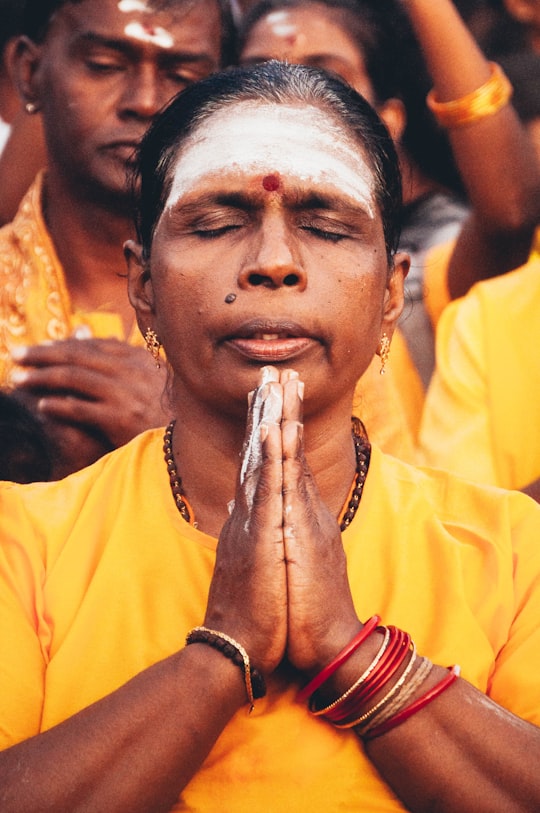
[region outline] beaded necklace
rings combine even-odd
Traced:
[[[350,525],[357,511],[361,498],[369,466],[371,449],[364,426],[358,418],[352,417],[352,435],[355,449],[356,467],[355,486],[348,504],[340,523],[340,528],[342,532]],[[184,520],[189,524],[194,521],[187,503],[184,499],[182,491],[182,482],[176,468],[172,447],[173,430],[176,421],[172,420],[165,429],[163,444],[164,457],[169,477],[171,489],[177,508]]]

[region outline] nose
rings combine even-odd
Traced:
[[[239,279],[239,288],[246,289],[260,286],[272,289],[278,289],[284,287],[291,287],[303,291],[307,284],[307,275],[300,256],[300,252],[294,236],[280,215],[267,217],[256,234],[252,248],[240,272]]]
[[[163,97],[162,84],[156,67],[150,64],[141,64],[127,72],[123,95],[121,101],[121,112],[123,116],[132,117],[144,120],[151,120],[169,99]]]

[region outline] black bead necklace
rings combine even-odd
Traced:
[[[339,527],[342,532],[350,525],[357,511],[361,498],[370,462],[371,448],[364,426],[358,418],[352,417],[352,435],[355,449],[356,463],[356,473],[354,489]],[[182,482],[176,468],[172,447],[172,441],[175,422],[173,419],[166,428],[164,433],[163,444],[164,457],[168,472],[171,489],[177,508],[184,520],[188,523],[192,523],[193,519],[188,506],[184,499],[182,491]]]

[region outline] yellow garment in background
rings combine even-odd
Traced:
[[[397,329],[393,336],[390,355],[385,374],[381,376],[381,359],[376,355],[356,386],[353,403],[353,414],[362,419],[372,440],[386,452],[408,462],[415,462],[417,439],[425,395],[423,386],[416,368],[411,358],[404,337]]]
[[[126,340],[120,315],[104,308],[93,312],[74,311],[66,284],[64,272],[44,221],[41,202],[44,173],[40,173],[25,196],[13,221],[0,229],[0,385],[5,384],[12,366],[10,352],[13,347],[66,338],[73,335],[76,329],[85,326],[93,337]],[[129,339],[130,344],[143,345],[142,337],[136,325]]]
[[[424,272],[424,303],[432,325],[436,328],[440,317],[446,307],[452,300],[448,287],[448,272],[451,258],[456,244],[456,239],[434,247],[427,254]],[[535,234],[529,261],[533,261],[540,258],[540,227]]]
[[[448,270],[451,256],[455,247],[455,240],[436,246],[430,250],[426,257],[424,269],[424,277],[423,286],[425,307],[432,325],[435,329],[440,317],[446,306],[452,301],[448,287]]]
[[[465,297],[450,304],[441,316],[437,331],[437,367],[427,394],[420,436],[420,453],[422,462],[445,468],[477,481],[509,488],[521,489],[540,478],[540,258],[537,254],[522,268],[502,276],[476,284]]]
[[[186,524],[174,505],[162,452],[162,430],[150,430],[87,468],[58,483],[0,486],[0,747],[5,748],[52,726],[116,689],[142,670],[182,648],[188,629],[202,622],[215,558],[216,540]],[[475,486],[441,472],[424,472],[374,450],[359,512],[343,536],[353,597],[361,619],[380,612],[384,622],[410,631],[420,652],[442,665],[461,664],[463,676],[516,714],[540,725],[540,506],[522,494]],[[338,732],[294,700],[301,681],[291,669],[280,669],[268,682],[269,691],[250,717],[244,707],[230,722],[174,810],[191,812],[264,813],[333,813],[339,811],[400,811],[404,809],[378,776],[353,732]]]

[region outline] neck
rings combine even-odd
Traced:
[[[134,320],[133,311],[127,298],[126,271],[123,249],[124,241],[131,237],[133,230],[129,217],[84,198],[76,197],[50,172],[46,177],[44,189],[44,213],[46,224],[65,275],[66,283],[74,309],[86,311],[101,309],[119,313],[123,321],[125,334],[130,332]]]
[[[207,410],[199,404],[188,406],[183,399],[181,409],[175,412],[178,416],[173,433],[173,453],[178,473],[182,481],[182,490],[193,511],[198,527],[205,532],[217,537],[228,516],[228,503],[234,498],[245,432],[245,421],[229,418],[215,410]],[[345,505],[355,475],[356,460],[352,435],[351,409],[350,404],[304,419],[304,436],[306,459],[313,474],[323,501],[337,518]]]

